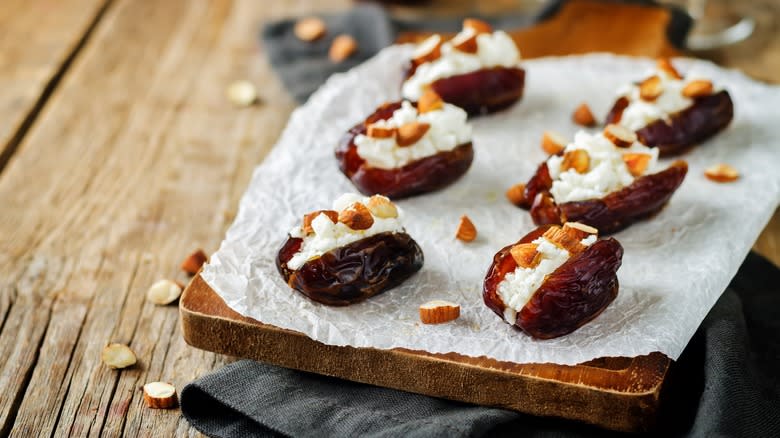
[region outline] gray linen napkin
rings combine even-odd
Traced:
[[[533,417],[499,409],[475,406],[285,369],[243,359],[186,386],[181,393],[181,406],[184,417],[199,431],[214,437],[254,437],[277,436],[312,437],[332,436],[407,437],[547,436],[578,437],[614,435],[599,429],[568,421]],[[714,436],[780,436],[780,286],[780,270],[756,254],[750,254],[730,286],[709,314],[677,363],[673,366],[669,382],[670,394],[663,405],[658,432],[671,436],[709,437]]]

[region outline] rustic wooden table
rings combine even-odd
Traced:
[[[0,254],[0,436],[79,435],[197,435],[176,410],[146,410],[138,387],[152,380],[172,381],[179,389],[193,379],[228,362],[229,358],[197,350],[183,343],[176,306],[158,307],[145,301],[146,288],[158,278],[187,279],[177,268],[182,257],[199,246],[213,252],[231,221],[253,169],[272,146],[295,105],[269,67],[257,42],[259,23],[281,17],[348,7],[346,0],[284,2],[165,0],[5,0],[0,8]],[[780,81],[780,40],[778,7],[756,1],[763,36],[728,50],[707,55],[728,66],[740,68],[763,80]],[[99,353],[108,341],[129,343],[139,357],[139,366],[120,372],[102,366]],[[225,100],[224,89],[231,81],[245,77],[260,85],[261,105],[238,109]],[[774,215],[755,248],[780,265],[780,215]]]

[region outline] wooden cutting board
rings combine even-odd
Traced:
[[[601,358],[574,366],[551,364],[521,364],[451,354],[438,354],[402,349],[387,350],[331,346],[317,342],[302,334],[273,326],[242,316],[230,309],[200,276],[196,276],[185,290],[179,304],[185,340],[197,348],[238,357],[253,359],[277,365],[370,384],[482,405],[495,406],[535,415],[573,419],[610,429],[624,431],[642,431],[651,429],[656,421],[662,388],[671,363],[669,358],[660,353],[628,358]],[[553,18],[529,28],[510,32],[520,45],[524,57],[576,54],[598,51],[640,56],[672,56],[679,53],[666,39],[666,30],[672,16],[665,9],[585,0],[572,0],[564,5]],[[401,35],[400,40],[409,41],[425,37],[423,33]]]

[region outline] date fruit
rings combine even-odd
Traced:
[[[671,116],[668,122],[662,119],[657,120],[636,131],[639,141],[647,146],[658,147],[660,156],[676,155],[713,136],[727,127],[733,118],[733,103],[728,92],[724,90],[717,93],[693,98],[692,106]],[[615,103],[607,116],[606,123],[619,123],[623,112],[629,104],[628,98],[621,97]]]
[[[278,270],[289,286],[313,300],[327,305],[344,306],[364,300],[399,285],[422,267],[424,259],[422,251],[418,244],[406,233],[383,232],[351,243],[327,252],[321,256],[306,262],[298,270],[292,270],[287,267],[287,262],[298,252],[303,241],[299,238],[288,237],[278,253],[276,263]]]
[[[529,209],[535,224],[562,224],[567,221],[572,222],[580,222],[596,228],[603,234],[614,233],[637,221],[656,213],[663,207],[683,181],[687,173],[688,167],[685,161],[677,160],[666,169],[657,173],[643,176],[635,179],[632,184],[598,199],[568,202],[557,204],[549,192],[552,182],[546,162],[540,165],[526,187],[521,207]]]
[[[543,283],[533,294],[527,303],[516,314],[514,325],[532,337],[540,339],[550,339],[571,333],[597,316],[616,298],[619,287],[616,273],[622,262],[623,249],[619,242],[612,237],[598,240],[581,252],[573,255],[562,265],[546,277]],[[498,292],[498,287],[506,275],[516,269],[517,265],[510,252],[513,245],[508,245],[496,254],[484,280],[483,299],[486,305],[498,315],[504,319],[506,306]],[[522,238],[517,244],[529,243],[542,235],[551,226],[541,226]]]
[[[370,166],[359,156],[354,139],[359,134],[366,134],[367,126],[379,120],[389,119],[395,110],[401,107],[401,101],[382,105],[362,123],[353,127],[343,136],[336,149],[335,153],[340,169],[352,182],[359,191],[366,195],[381,194],[394,200],[440,189],[452,183],[462,176],[470,167],[473,160],[473,147],[471,142],[460,145],[449,151],[444,151],[409,163],[399,168],[391,169],[383,169]]]

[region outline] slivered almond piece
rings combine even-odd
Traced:
[[[698,97],[707,96],[713,93],[713,85],[711,81],[703,79],[698,80],[693,80],[684,86],[681,93],[685,97],[690,98],[694,98]]]
[[[373,138],[390,138],[396,135],[396,128],[389,127],[379,126],[375,124],[370,124],[367,128],[367,136]]]
[[[650,101],[654,101],[661,95],[663,91],[663,87],[662,82],[660,77],[656,75],[653,75],[640,83],[639,88],[639,92],[641,100]]]
[[[454,49],[466,53],[474,54],[478,51],[477,34],[466,34],[455,38],[451,42]]]
[[[541,253],[537,252],[538,245],[532,243],[516,244],[510,249],[510,253],[517,265],[522,268],[533,268],[537,266],[541,260]]]
[[[144,385],[143,388],[145,402],[149,408],[158,409],[169,409],[174,407],[178,404],[176,389],[172,384],[164,382],[152,382]]]
[[[478,19],[470,18],[465,18],[462,25],[464,29],[470,29],[474,30],[476,34],[487,33],[492,33],[493,31],[492,26],[486,22]]]
[[[369,198],[367,205],[368,208],[374,216],[381,218],[394,218],[398,217],[398,212],[396,206],[387,197],[380,195],[374,195]]]
[[[545,131],[542,136],[541,145],[542,149],[547,153],[552,155],[556,155],[563,151],[567,143],[566,138],[556,132],[552,131]]]
[[[579,222],[566,222],[563,226],[563,231],[564,231],[579,241],[591,235],[598,235],[598,230],[595,228]]]
[[[198,249],[192,253],[183,261],[181,265],[181,269],[189,275],[193,275],[197,273],[208,259],[208,257],[202,249]]]
[[[428,131],[431,126],[427,123],[413,121],[400,126],[397,131],[396,142],[398,146],[403,147],[411,146],[421,139]]]
[[[613,124],[608,124],[603,131],[604,136],[613,143],[616,147],[628,147],[638,140],[635,132],[621,125]]]
[[[318,210],[304,215],[302,223],[302,230],[304,234],[308,234],[314,231],[311,225],[312,221],[321,214],[323,214],[329,218],[334,224],[338,222],[339,216],[339,212],[332,210]]]
[[[102,350],[101,357],[102,362],[107,366],[114,369],[122,369],[134,365],[137,360],[135,353],[126,345],[115,343],[113,343],[108,345]]]
[[[683,77],[673,65],[668,58],[660,58],[657,62],[657,68],[665,72],[675,79],[681,80]]]
[[[640,176],[646,171],[650,161],[652,157],[648,154],[640,153],[627,153],[623,154],[622,158],[628,168],[629,172],[635,177]]]
[[[178,299],[182,292],[182,285],[178,284],[175,282],[167,279],[163,279],[156,282],[148,289],[146,294],[147,300],[157,305],[167,305]]]
[[[329,58],[334,62],[342,62],[348,58],[357,51],[358,47],[357,41],[350,35],[343,34],[336,37],[331,44],[329,51]]]
[[[364,204],[357,202],[355,202],[339,213],[338,221],[344,224],[348,227],[354,230],[364,230],[369,228],[373,225],[374,221],[373,217],[369,209]]]
[[[246,80],[239,80],[231,83],[226,90],[226,95],[231,103],[239,107],[246,107],[258,102],[258,97],[255,86],[250,82]]]
[[[314,41],[325,35],[327,28],[323,20],[317,17],[307,17],[301,19],[296,22],[293,30],[296,37],[303,41],[310,42]]]
[[[713,181],[722,183],[727,182],[732,182],[738,179],[740,175],[738,171],[734,168],[728,164],[720,163],[707,168],[704,172],[705,176],[709,179]]]
[[[525,200],[525,193],[524,195],[525,188],[525,184],[519,183],[514,185],[507,190],[505,194],[508,200],[513,204],[517,206],[521,206]]]
[[[466,242],[470,242],[476,239],[477,235],[477,231],[476,228],[469,218],[464,214],[460,219],[460,221],[456,233],[456,238],[462,241]]]
[[[589,127],[595,126],[597,123],[595,118],[589,107],[586,103],[581,103],[575,110],[572,117],[573,121],[577,124],[582,126]]]
[[[413,63],[417,65],[436,60],[441,56],[441,51],[442,39],[440,35],[434,34],[419,44],[413,55]]]
[[[460,305],[450,302],[442,300],[432,300],[420,306],[419,311],[421,322],[425,324],[438,324],[448,322],[457,319],[460,314]]]
[[[576,149],[565,153],[561,165],[561,171],[564,172],[573,169],[578,173],[585,173],[588,171],[590,163],[590,158],[587,152],[583,149]]]
[[[555,226],[548,229],[542,236],[557,246],[566,250],[573,254],[575,254],[583,251],[586,247],[580,243],[581,239],[577,238],[577,233],[568,232],[557,226]]]
[[[434,91],[428,88],[422,95],[418,101],[417,108],[419,113],[425,113],[443,108],[444,103],[440,96]]]

